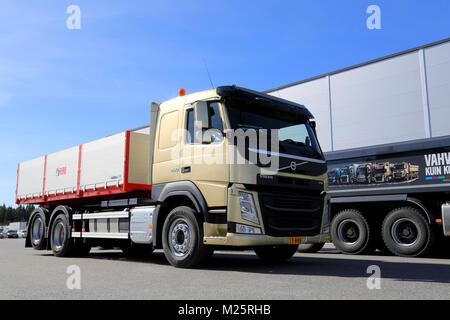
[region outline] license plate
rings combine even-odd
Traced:
[[[300,236],[296,237],[290,237],[288,238],[288,242],[290,245],[301,244],[302,242],[302,237],[298,237]]]

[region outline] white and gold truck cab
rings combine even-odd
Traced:
[[[327,214],[327,205],[325,197],[327,185],[327,168],[315,134],[315,124],[309,111],[303,106],[267,95],[234,86],[230,86],[179,97],[159,105],[153,103],[150,135],[155,136],[153,150],[150,155],[151,163],[152,198],[157,202],[157,216],[162,215],[161,220],[165,220],[168,213],[178,205],[176,199],[188,199],[201,223],[203,246],[237,246],[254,247],[258,255],[271,260],[287,258],[293,255],[297,246],[304,239],[321,233],[322,223]],[[156,247],[164,243],[164,233],[158,225]],[[187,231],[179,238],[191,237]],[[274,144],[273,139],[273,130],[278,136]]]

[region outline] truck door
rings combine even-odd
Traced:
[[[179,180],[179,174],[180,159],[179,155],[180,149],[180,142],[181,138],[176,134],[179,127],[180,111],[175,109],[167,112],[161,116],[156,133],[155,142],[155,148],[152,176],[152,183],[155,184],[171,182]]]
[[[188,180],[193,182],[199,189],[203,195],[207,203],[208,207],[221,207],[227,205],[227,191],[229,179],[229,170],[225,155],[227,149],[223,133],[224,127],[222,104],[217,101],[207,101],[209,113],[209,129],[216,129],[214,133],[211,137],[210,143],[204,143],[199,135],[206,130],[204,129],[199,131],[195,126],[195,106],[191,104],[186,105],[184,114],[185,134],[182,142],[181,155],[181,159],[180,180]]]

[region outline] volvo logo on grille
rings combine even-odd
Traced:
[[[293,161],[291,162],[290,162],[289,166],[281,168],[278,169],[278,171],[284,170],[289,168],[293,171],[294,171],[298,168],[297,167],[307,163],[309,162],[300,162],[298,163],[294,161]]]
[[[290,166],[291,170],[295,171],[297,167],[297,163],[293,161],[290,163]]]

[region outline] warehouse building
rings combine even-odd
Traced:
[[[450,135],[450,38],[447,39],[326,74],[287,85],[267,91],[269,94],[305,105],[315,115],[319,140],[322,148],[325,152],[426,138]]]

